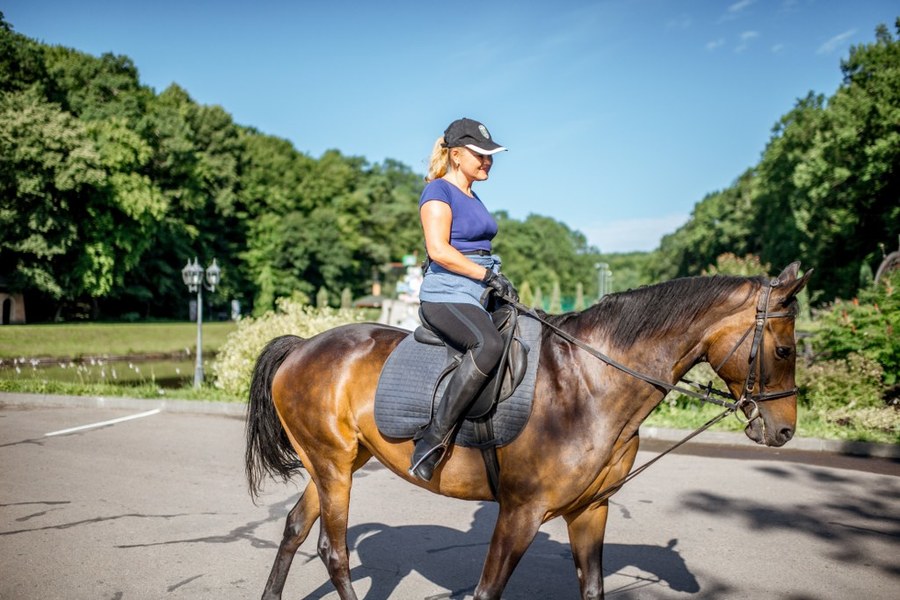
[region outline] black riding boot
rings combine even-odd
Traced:
[[[430,481],[434,471],[450,442],[451,435],[458,421],[477,396],[489,377],[480,371],[475,363],[471,352],[466,352],[446,388],[430,423],[417,437],[409,471],[410,475],[425,481]]]

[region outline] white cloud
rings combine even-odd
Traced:
[[[852,29],[834,36],[821,45],[817,50],[817,54],[828,54],[832,53],[836,50],[849,38],[856,34],[857,30],[856,29]]]
[[[782,52],[786,46],[782,43],[778,43],[773,45],[770,49],[770,50],[773,54],[777,54]]]
[[[755,2],[755,0],[740,0],[733,4],[728,7],[728,12],[734,14],[738,13],[742,11],[747,8]]]
[[[724,45],[726,40],[723,38],[717,38],[719,39],[709,41],[705,46],[708,51],[712,51]]]
[[[748,7],[755,3],[755,0],[740,0],[734,3],[729,6],[726,12],[719,20],[720,23],[734,20],[739,18]]]
[[[658,217],[624,219],[606,222],[596,223],[580,229],[588,239],[589,244],[596,247],[603,253],[614,252],[650,251],[659,247],[660,240],[665,235],[673,232],[687,222],[689,216],[682,214],[675,214]]]
[[[679,16],[668,21],[666,25],[667,29],[686,29],[690,28],[692,24],[692,20],[690,16],[685,14]]]
[[[759,33],[755,31],[745,31],[740,34],[740,41],[739,45],[735,48],[735,52],[743,52],[749,47],[749,43],[756,38],[759,37]]]

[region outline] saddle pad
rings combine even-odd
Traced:
[[[447,362],[447,347],[421,344],[410,333],[397,347],[388,358],[382,370],[376,392],[375,407],[375,420],[379,431],[387,437],[410,438],[429,421],[434,387]],[[518,338],[528,350],[528,362],[523,380],[510,397],[498,404],[493,417],[493,427],[498,446],[503,446],[514,440],[526,423],[530,415],[540,351],[541,324],[536,319],[521,313],[518,320]],[[472,447],[477,445],[472,421],[464,421],[455,440],[456,445]],[[440,399],[450,376],[445,376],[434,398]]]

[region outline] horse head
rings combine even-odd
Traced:
[[[797,294],[806,284],[813,270],[798,278],[799,262],[790,264],[776,279],[762,282],[755,294],[755,301],[748,301],[734,317],[725,320],[721,330],[716,333],[707,353],[708,361],[727,385],[748,420],[745,432],[748,437],[758,443],[776,447],[783,445],[793,437],[797,418],[797,389],[795,383],[796,345],[794,334],[795,318],[798,311]]]

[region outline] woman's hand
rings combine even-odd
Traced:
[[[511,302],[518,302],[519,298],[516,290],[509,280],[502,273],[494,273],[491,269],[486,269],[486,273],[481,281],[494,291],[497,296],[504,300]]]

